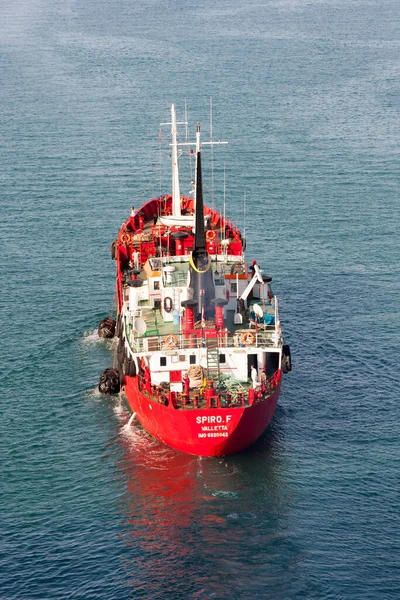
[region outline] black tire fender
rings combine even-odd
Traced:
[[[282,350],[282,369],[284,373],[290,372],[292,369],[291,353],[289,345],[283,345]]]
[[[116,321],[116,325],[115,334],[118,338],[121,336],[122,328],[121,316],[119,315],[118,314]]]
[[[116,258],[116,240],[113,240],[110,246],[110,251],[112,260],[115,260]]]

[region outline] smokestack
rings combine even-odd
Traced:
[[[190,286],[192,299],[197,302],[197,313],[201,314],[203,310],[206,319],[214,317],[215,309],[211,302],[215,299],[215,288],[214,284],[210,257],[207,251],[204,224],[204,209],[202,187],[201,153],[198,149],[196,160],[196,199],[195,232],[194,249],[191,256],[189,269],[190,275]]]
[[[195,228],[194,255],[207,251],[206,250],[206,243],[204,227],[204,210],[202,186],[201,154],[200,150],[197,154],[196,167],[196,197],[195,195],[196,203]]]

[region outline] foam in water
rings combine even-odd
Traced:
[[[85,344],[90,345],[105,344],[112,348],[116,343],[117,337],[111,338],[103,338],[99,337],[98,333],[98,329],[96,329],[87,331],[83,333],[82,342]]]
[[[99,391],[98,386],[94,386],[96,387],[90,389],[85,392],[85,398],[87,398],[94,399],[99,401],[105,397],[104,394],[103,394]]]
[[[123,404],[123,392],[120,392],[113,407],[114,414],[115,414],[119,421],[125,421],[128,413],[126,409]]]

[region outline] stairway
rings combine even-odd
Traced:
[[[212,348],[207,347],[207,379],[219,380],[220,376],[219,355],[219,351],[218,347]]]

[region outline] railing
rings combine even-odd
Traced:
[[[171,279],[169,282],[165,276],[164,280],[164,286],[165,288],[174,287],[181,287],[179,286],[186,287],[187,285],[187,271],[186,273],[178,272],[179,273],[173,272],[171,275]]]
[[[262,384],[256,389],[253,388],[229,391],[220,391],[213,388],[202,388],[199,390],[191,390],[188,394],[172,391],[164,387],[153,385],[152,386],[148,378],[138,374],[138,386],[140,391],[154,401],[168,407],[184,410],[204,409],[245,408],[265,400],[275,391],[279,384],[281,373],[278,369],[264,384]]]
[[[273,325],[261,325],[255,328],[245,328],[238,330],[231,335],[225,329],[219,336],[210,338],[206,330],[201,332],[200,337],[196,333],[182,334],[177,334],[173,333],[162,335],[149,335],[149,330],[145,336],[139,336],[134,333],[131,323],[125,318],[125,326],[127,333],[128,344],[133,352],[148,352],[161,351],[165,352],[178,349],[184,350],[191,349],[211,347],[254,347],[258,348],[267,347],[277,347],[281,339],[281,333],[279,320],[278,303],[278,299],[275,295],[274,302],[275,321]]]
[[[128,334],[128,342],[132,351],[137,353],[144,352],[155,352],[160,351],[164,352],[189,349],[234,347],[239,348],[254,347],[259,348],[276,346],[274,335],[275,329],[256,332],[250,329],[231,335],[225,334],[211,338],[206,335],[198,337],[194,334],[174,334],[143,336],[136,336],[131,328]],[[249,337],[245,337],[246,333]]]

